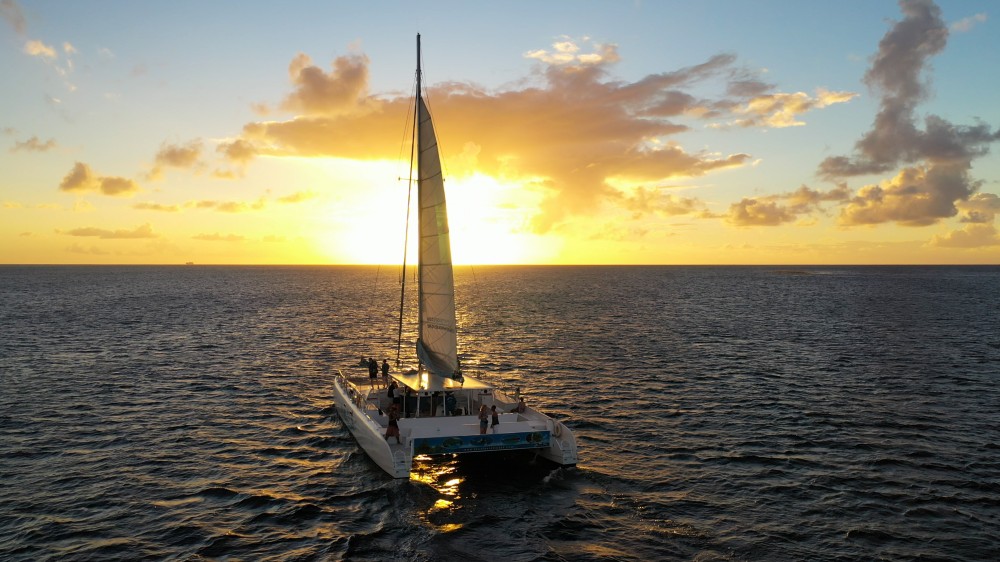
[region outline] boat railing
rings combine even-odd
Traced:
[[[521,385],[512,385],[506,382],[496,380],[495,377],[484,371],[472,371],[468,373],[473,377],[488,383],[493,387],[493,393],[494,397],[500,399],[506,403],[516,403],[521,393]]]

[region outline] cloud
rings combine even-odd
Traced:
[[[278,202],[289,204],[299,203],[316,197],[316,193],[311,191],[307,191],[305,192],[298,192],[278,198]]]
[[[772,200],[749,198],[744,198],[739,202],[731,205],[725,218],[726,222],[738,226],[777,226],[784,223],[794,221],[796,217],[787,207],[783,206]]]
[[[87,164],[80,162],[76,162],[72,170],[64,177],[59,186],[62,191],[77,193],[97,192],[110,196],[131,197],[141,189],[134,180],[120,177],[108,176],[97,176]]]
[[[850,198],[850,192],[846,185],[840,185],[826,192],[812,189],[804,185],[792,192],[761,197],[744,198],[739,202],[731,205],[726,214],[718,216],[705,213],[702,218],[723,218],[727,223],[737,226],[778,226],[782,224],[795,221],[799,216],[822,210],[822,203],[840,203]]]
[[[935,235],[929,243],[931,246],[957,248],[973,248],[995,246],[1000,245],[1000,235],[994,225],[990,224],[968,224],[964,228],[953,231],[943,236]]]
[[[149,179],[154,180],[162,179],[164,168],[169,167],[184,169],[189,169],[198,165],[202,149],[202,142],[196,139],[184,144],[162,144],[154,159],[154,166],[148,175]]]
[[[956,204],[969,198],[982,184],[969,176],[972,161],[988,153],[990,144],[1000,139],[1000,132],[983,123],[970,126],[956,125],[937,115],[927,115],[920,129],[915,115],[917,106],[929,96],[929,79],[924,77],[929,58],[943,50],[947,42],[948,30],[941,18],[941,10],[930,0],[899,2],[905,17],[894,25],[882,39],[865,76],[866,84],[881,95],[880,106],[871,129],[855,145],[854,155],[828,157],[819,165],[819,174],[829,179],[897,171],[894,178],[861,188],[842,213],[839,221],[844,225],[871,224],[894,221],[904,225],[923,226],[957,214]]]
[[[25,141],[18,141],[10,150],[10,152],[26,151],[29,152],[45,152],[55,147],[56,143],[54,139],[50,139],[44,142],[40,141],[37,136],[33,136]]]
[[[847,102],[856,97],[858,93],[848,92],[833,92],[822,89],[818,89],[815,97],[811,97],[807,94],[802,92],[792,93],[778,93],[758,95],[751,98],[746,104],[741,107],[734,108],[735,113],[746,116],[733,121],[733,126],[744,127],[765,126],[775,128],[780,128],[805,125],[805,122],[798,120],[798,116],[813,109],[823,108],[835,104]]]
[[[72,236],[83,237],[96,237],[102,239],[148,239],[157,238],[160,236],[153,232],[150,225],[147,223],[130,230],[110,230],[93,227],[87,227],[75,229],[61,233]]]
[[[180,212],[180,207],[176,205],[167,205],[150,202],[140,202],[132,205],[132,209],[143,210],[148,210],[162,212]]]
[[[237,139],[233,141],[221,143],[217,146],[216,151],[224,155],[227,161],[239,164],[244,164],[250,161],[256,156],[258,151],[253,144],[242,139]]]
[[[701,63],[670,72],[649,75],[630,83],[609,78],[608,69],[620,58],[614,45],[598,45],[589,53],[570,42],[561,40],[553,49],[526,54],[540,64],[534,83],[493,91],[462,83],[447,83],[429,89],[426,97],[437,119],[439,141],[451,176],[477,172],[529,185],[546,196],[530,226],[537,232],[545,232],[572,215],[593,214],[605,202],[628,204],[608,182],[615,178],[648,185],[662,184],[671,179],[698,177],[720,170],[748,165],[753,158],[747,153],[718,154],[705,150],[692,153],[670,138],[691,128],[675,118],[705,122],[740,117],[760,126],[782,126],[797,122],[796,115],[853,98],[853,93],[818,90],[815,96],[769,92],[774,88],[737,67],[735,55],[716,55]],[[397,158],[399,128],[410,111],[411,100],[405,97],[374,97],[367,94],[367,57],[359,56],[337,58],[329,74],[318,68],[304,55],[297,56],[289,66],[295,90],[285,100],[282,107],[300,113],[289,120],[248,122],[239,139],[218,147],[231,161],[248,162],[257,155],[387,159]],[[694,95],[705,81],[724,81],[722,96],[714,100]],[[463,156],[466,146],[478,147],[475,160]],[[768,103],[750,101],[770,95]]]
[[[13,0],[2,0],[0,3],[0,13],[4,19],[8,22],[16,33],[23,36],[26,32],[26,21],[18,3]]]
[[[701,200],[694,198],[681,197],[670,193],[665,193],[666,189],[658,188],[639,187],[626,194],[621,194],[621,205],[628,210],[632,211],[635,219],[647,213],[665,216],[678,216],[692,214],[705,209],[705,205]]]
[[[968,199],[980,183],[969,180],[967,166],[959,165],[936,165],[907,167],[901,170],[896,176],[877,185],[870,185],[859,190],[842,211],[838,222],[844,225],[875,224],[887,222],[896,222],[905,226],[924,226],[932,224],[941,219],[955,216],[958,212],[956,201]]]
[[[23,48],[23,52],[31,56],[40,58],[50,67],[53,69],[60,78],[68,91],[72,92],[76,90],[76,85],[69,81],[69,76],[74,72],[74,62],[72,58],[77,52],[76,48],[69,42],[63,42],[61,49],[64,56],[60,57],[59,53],[55,47],[46,44],[38,40],[27,40]],[[54,98],[50,98],[56,102],[60,101]]]
[[[230,242],[241,242],[247,239],[243,236],[230,234],[228,235],[223,235],[216,233],[211,234],[199,234],[191,237],[196,240],[207,241],[217,242],[215,241]]]
[[[206,200],[189,202],[185,205],[188,207],[192,207],[196,209],[211,209],[228,213],[238,213],[263,210],[266,206],[266,201],[263,197],[252,203],[233,201],[216,201]]]
[[[1000,212],[1000,197],[991,193],[976,193],[967,200],[956,203],[956,205],[965,215],[961,218],[961,222],[972,223],[985,223],[992,222]]]
[[[524,58],[535,59],[550,65],[597,65],[618,62],[620,58],[617,51],[617,44],[594,44],[595,52],[580,54],[581,49],[571,37],[563,36],[553,46],[552,51],[542,49],[528,52],[524,54]]]
[[[56,50],[52,47],[38,40],[30,40],[25,43],[22,51],[28,55],[40,57],[44,59],[53,60],[58,56]]]
[[[311,58],[300,52],[289,64],[289,77],[296,89],[280,104],[283,110],[311,115],[337,115],[353,113],[375,103],[367,96],[368,84],[368,57],[361,55],[342,56],[335,59],[329,74],[313,64]]]
[[[967,17],[953,23],[949,27],[950,31],[957,33],[963,33],[969,31],[978,24],[986,22],[988,18],[987,13],[980,13],[973,16]]]

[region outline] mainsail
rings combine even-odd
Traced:
[[[437,142],[431,118],[422,98],[420,89],[419,38],[418,34],[418,59],[416,107],[417,112],[419,240],[419,336],[417,344],[418,357],[431,373],[446,377],[456,377],[459,373],[453,274],[444,185]]]

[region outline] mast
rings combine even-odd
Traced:
[[[420,205],[423,182],[421,176],[422,169],[420,162],[423,151],[423,145],[420,132],[422,125],[422,119],[420,111],[422,91],[421,52],[420,33],[416,37],[416,88],[414,118],[415,122],[415,132],[417,144],[417,165],[418,219],[418,327],[417,342],[423,341],[423,269],[422,264],[423,242],[423,221],[420,215]],[[422,363],[418,352],[418,373]]]

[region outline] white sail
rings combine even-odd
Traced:
[[[417,345],[419,358],[429,371],[440,376],[453,377],[458,371],[456,320],[453,275],[445,194],[437,141],[429,113],[418,91],[417,100],[418,148],[419,261],[420,338]]]

